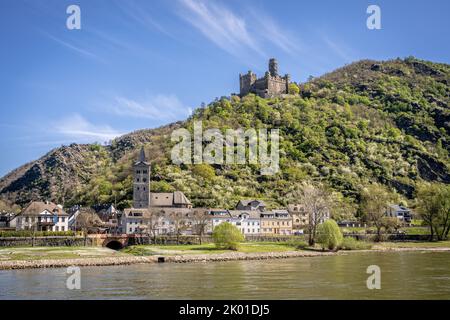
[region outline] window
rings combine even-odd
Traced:
[[[149,172],[147,170],[143,170],[143,174],[147,174]]]
[[[62,217],[62,221],[64,224],[65,221],[65,217]]]
[[[59,227],[57,225],[55,228],[55,231],[59,231]]]
[[[61,228],[61,231],[65,231],[65,227],[63,225]]]
[[[142,171],[138,170],[137,169],[136,174],[140,174],[141,172]]]

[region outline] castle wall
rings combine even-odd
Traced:
[[[261,78],[257,79],[256,74],[250,71],[244,75],[240,75],[240,97],[244,96],[250,93],[256,94],[264,98],[288,93],[288,88],[290,80],[289,75],[282,77],[277,74],[278,70],[278,65],[275,59],[271,59],[269,63],[269,72],[266,72],[265,76]]]
[[[274,95],[282,94],[287,93],[286,90],[287,86],[286,85],[286,81],[284,78],[278,77],[270,77],[268,81],[268,90],[269,94]]]

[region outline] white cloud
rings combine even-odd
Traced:
[[[115,130],[107,125],[98,125],[91,123],[78,114],[74,114],[55,123],[54,126],[55,133],[65,136],[73,142],[83,143],[84,142],[102,142],[111,140],[121,135],[121,133]]]
[[[166,35],[171,36],[171,34],[158,22],[149,14],[147,9],[137,4],[133,1],[117,1],[116,4],[122,11],[125,14],[136,22],[140,24],[150,30],[155,30],[160,32]]]
[[[262,53],[255,39],[249,33],[245,19],[236,15],[229,9],[217,3],[191,0],[179,0],[184,9],[179,11],[180,16],[201,32],[207,38],[221,48],[233,55],[240,56],[243,50],[250,50],[255,52]]]
[[[276,46],[288,54],[293,56],[303,51],[305,46],[303,43],[300,47],[300,40],[295,36],[288,30],[280,27],[280,26],[276,21],[266,14],[260,11],[250,10],[251,14],[251,19],[255,24],[254,29],[258,31],[259,35],[269,42]]]
[[[171,121],[183,119],[190,114],[191,110],[182,104],[180,100],[174,95],[164,95],[160,94],[149,98],[144,101],[139,101],[119,96],[115,97],[112,107],[108,109],[117,115],[158,120],[167,120]]]
[[[329,37],[324,35],[322,38],[323,40],[330,49],[339,57],[343,60],[347,62],[351,62],[351,61],[355,60],[354,54],[352,50],[341,44],[339,44],[335,41],[330,39]]]
[[[41,31],[42,34],[66,48],[86,58],[92,59],[104,63],[104,61],[99,57],[95,54],[89,51],[58,38],[44,31]]]

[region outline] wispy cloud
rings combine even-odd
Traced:
[[[169,36],[172,35],[149,13],[147,8],[142,7],[133,1],[116,1],[115,3],[120,9],[123,13],[141,25],[152,31],[157,31]]]
[[[322,39],[329,48],[340,58],[346,62],[350,62],[354,60],[355,60],[355,55],[352,49],[349,48],[344,45],[340,44],[334,40],[331,40],[328,36],[324,35],[323,34]]]
[[[293,35],[291,31],[287,29],[282,27],[271,17],[267,14],[261,11],[256,11],[253,9],[248,10],[251,14],[251,20],[254,24],[253,28],[258,35],[263,38],[268,42],[284,51],[286,53],[293,56],[301,52],[305,51],[305,44],[301,42],[297,36]]]
[[[65,137],[73,142],[83,143],[84,142],[92,142],[99,141],[97,142],[109,141],[122,134],[114,129],[107,125],[102,125],[94,124],[88,121],[79,114],[73,114],[54,123],[54,132]]]
[[[262,51],[255,39],[250,34],[245,19],[237,15],[226,7],[215,2],[210,2],[190,0],[180,0],[184,10],[179,10],[179,15],[202,33],[207,38],[219,47],[233,55],[241,55],[243,50],[249,50],[262,54]]]
[[[158,94],[160,95],[153,96],[143,101],[138,101],[124,97],[115,96],[113,104],[107,109],[117,115],[156,120],[173,121],[183,119],[191,113],[191,109],[183,105],[181,101],[174,95],[166,95]]]
[[[92,52],[75,45],[56,37],[45,31],[41,31],[42,34],[48,38],[56,42],[66,48],[74,52],[79,55],[83,56],[83,57],[99,61],[100,62],[104,62],[100,57]]]

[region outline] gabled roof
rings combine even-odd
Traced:
[[[176,191],[172,193],[151,193],[150,196],[150,203],[152,207],[167,207],[179,205],[191,205],[191,203],[187,197],[185,196],[183,192],[179,191]]]
[[[55,213],[58,215],[69,215],[63,210],[62,206],[54,204],[55,203],[49,202],[33,201],[19,214],[22,215],[38,215],[46,210],[51,213]]]
[[[264,202],[261,200],[240,200],[237,205],[237,206],[241,205],[242,206],[249,206],[264,207],[266,206]]]
[[[229,210],[230,215],[234,218],[239,218],[240,215],[246,214],[252,219],[259,219],[260,217],[261,212],[260,211],[248,210]]]
[[[399,205],[390,205],[389,207],[394,210],[398,212],[408,212],[411,210],[407,208]]]

